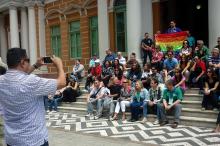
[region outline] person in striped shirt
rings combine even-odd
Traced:
[[[30,73],[36,69],[44,64],[43,58],[39,58],[36,63],[32,67],[30,64],[30,60],[27,55],[25,49],[17,48],[10,48],[7,53],[7,64],[9,69],[7,70],[6,74],[0,76],[0,104],[2,105],[4,124],[4,133],[5,139],[7,146],[48,146],[48,133],[45,122],[44,96],[50,95],[54,95],[57,89],[65,86],[66,82],[65,76],[61,59],[54,57],[50,58],[57,69],[58,73],[58,79],[50,79],[42,78]]]

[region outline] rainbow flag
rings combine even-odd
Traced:
[[[179,51],[182,47],[183,41],[187,39],[187,32],[183,31],[181,32],[174,33],[168,34],[159,34],[155,35],[156,46],[157,45],[159,45],[161,49],[161,51],[166,52],[167,50],[167,46],[172,46],[174,51]]]

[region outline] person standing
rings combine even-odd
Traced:
[[[169,34],[172,33],[181,32],[182,30],[180,28],[176,27],[176,23],[173,19],[171,22],[170,20],[170,28],[167,28],[169,29],[165,32]]]
[[[0,76],[0,102],[3,108],[4,128],[5,139],[7,146],[48,146],[48,133],[45,122],[44,96],[50,95],[54,95],[57,89],[65,86],[66,82],[65,75],[63,69],[63,65],[61,59],[54,57],[50,58],[56,67],[58,72],[58,79],[51,79],[41,78],[37,76],[30,73],[44,64],[43,59],[39,58],[36,63],[32,66],[30,64],[30,60],[27,55],[25,49],[17,48],[10,48],[7,53],[7,64],[9,69],[5,75]]]
[[[143,52],[143,64],[144,66],[147,62],[147,57],[149,56],[150,63],[152,60],[152,50],[153,40],[150,38],[148,33],[145,33],[145,37],[144,38],[141,42],[141,48]]]

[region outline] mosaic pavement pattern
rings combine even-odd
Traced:
[[[88,120],[87,118],[80,116],[75,115],[77,114],[63,113],[50,113],[46,115],[47,123],[47,127],[55,128],[59,128],[63,130],[70,131],[74,131],[83,133],[87,133],[99,136],[107,136],[116,138],[120,138],[127,139],[133,141],[139,141],[145,143],[157,144],[165,146],[220,146],[220,134],[212,133],[212,129],[198,127],[188,126],[179,125],[178,128],[174,129],[169,126],[165,126],[161,127],[158,125],[154,125],[148,121],[145,125],[137,122],[133,123],[129,122],[123,123],[120,121],[109,121],[106,119],[92,120]]]

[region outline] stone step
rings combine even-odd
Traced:
[[[182,103],[184,108],[190,108],[201,109],[201,105],[202,101],[193,101],[187,100],[183,100]]]
[[[208,118],[196,117],[186,116],[182,115],[180,118],[180,124],[189,126],[206,127],[213,128],[217,125],[215,125],[216,121],[216,118]],[[76,114],[80,116],[85,116],[86,114],[86,109],[84,108],[68,107],[58,107],[59,111],[61,112],[68,113],[72,113]],[[149,114],[148,117],[148,121],[152,122],[155,121],[156,117],[156,115]],[[168,116],[169,122],[171,123],[173,122],[173,118],[172,116]],[[128,112],[126,113],[127,119],[130,119],[130,115],[132,115]]]
[[[217,119],[218,113],[220,112],[216,111],[208,110],[202,111],[200,107],[200,109],[190,108],[184,108],[186,107],[182,108],[182,112],[181,115],[184,116],[197,117],[206,118],[210,118]]]
[[[185,93],[184,96],[183,100],[194,101],[202,101],[203,97],[203,95],[197,94]]]
[[[74,107],[85,108],[86,106],[86,102],[85,98],[81,98],[83,101],[77,99],[77,102],[70,103],[66,103],[64,102],[63,101],[62,106],[67,107]],[[186,108],[192,108],[196,109],[201,110],[201,102],[199,101],[182,101],[183,107]]]
[[[207,110],[203,111],[202,112],[201,107],[195,108],[194,107],[190,108],[189,108],[183,104],[182,113],[181,115],[186,116],[195,117],[210,118],[217,118],[218,112],[218,111]],[[74,103],[62,103],[62,107],[69,108],[70,108],[71,111],[71,108],[75,108],[86,109],[87,107],[87,106],[86,102],[76,102]],[[128,110],[129,112],[129,109]]]
[[[195,117],[185,116],[181,116],[180,119],[180,124],[183,125],[191,126],[202,127],[213,128],[216,126],[215,122],[216,124],[216,119],[207,118]],[[149,115],[148,118],[149,121],[151,122],[155,121],[156,117],[155,115]],[[172,123],[173,122],[173,118],[172,116],[168,116],[169,123]]]
[[[87,107],[87,103],[85,102],[80,102],[76,101],[78,102],[66,103],[63,102],[61,105],[61,106],[66,107],[71,107],[82,108],[86,108]]]
[[[73,107],[69,107],[59,106],[58,109],[60,112],[67,113],[72,113],[83,116],[84,115],[86,114],[86,108],[81,108]]]

